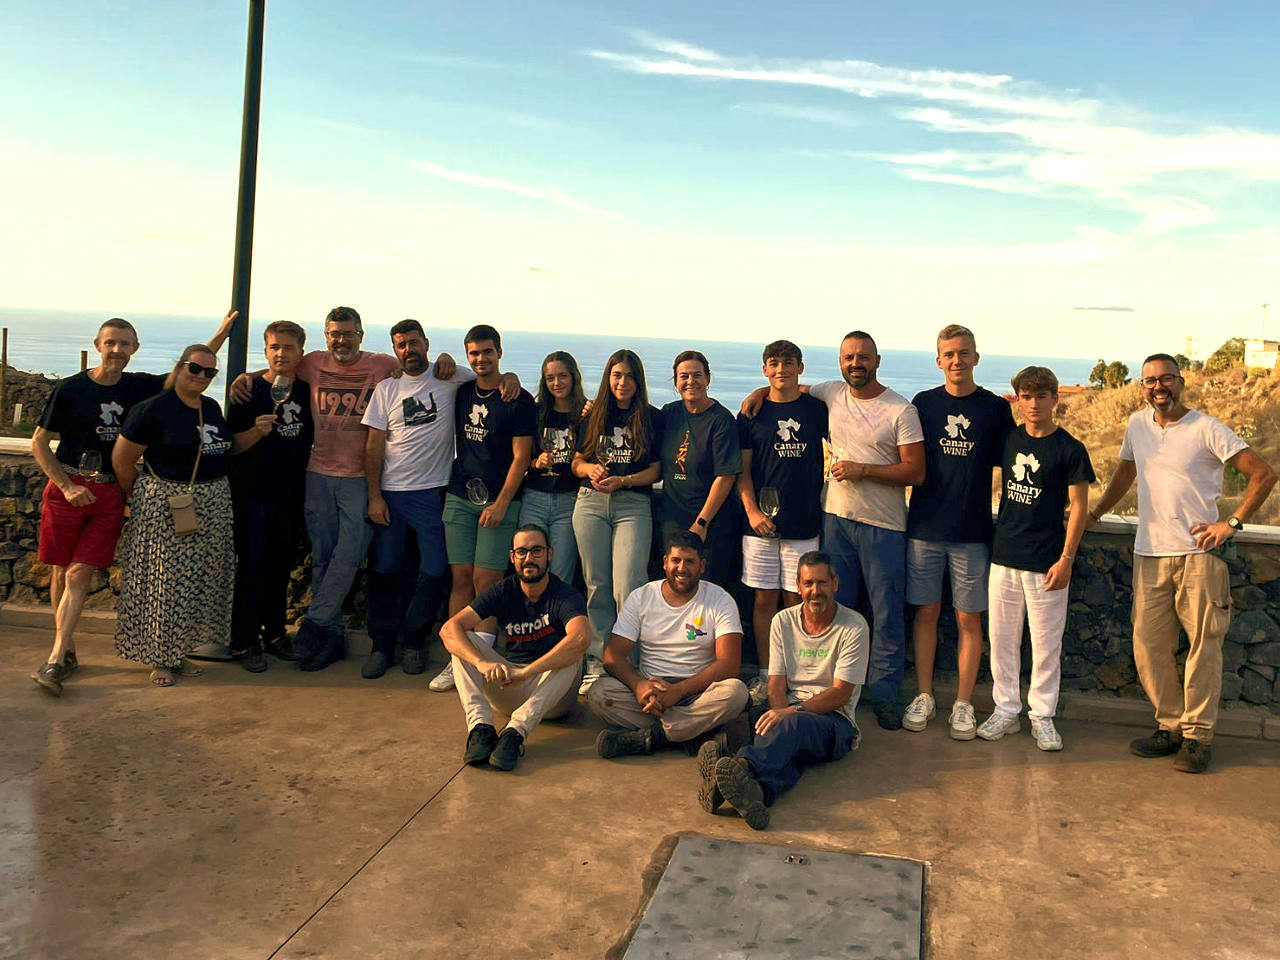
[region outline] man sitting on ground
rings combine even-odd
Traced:
[[[741,625],[736,605],[724,588],[701,580],[705,565],[703,540],[689,531],[676,531],[668,538],[663,558],[664,579],[639,586],[625,601],[605,651],[604,668],[609,675],[594,683],[588,694],[588,705],[599,717],[619,728],[601,731],[596,744],[600,757],[647,754],[669,743],[687,744],[741,715],[748,701],[747,689],[738,677],[741,651]],[[639,670],[632,666],[632,651],[639,648]]]
[[[563,717],[576,702],[581,662],[591,638],[584,600],[573,588],[548,572],[552,554],[546,530],[534,523],[517,527],[509,556],[517,572],[484,591],[443,625],[439,635],[452,657],[455,681],[469,727],[463,762],[474,765],[487,763],[500,770],[511,771],[524,751],[524,741],[541,719]],[[475,629],[490,616],[498,620],[498,638],[496,647]],[[510,716],[510,721],[499,737],[492,722],[494,708]]]
[[[697,757],[702,782],[697,798],[704,809],[713,814],[724,801],[733,806],[753,829],[760,830],[769,824],[769,809],[778,795],[798,782],[806,766],[841,759],[859,740],[854,713],[867,668],[869,630],[862,615],[835,602],[838,583],[829,555],[817,550],[805,553],[798,561],[797,585],[801,603],[778,612],[771,623],[768,688],[770,709],[756,722],[757,741],[727,758],[715,740],[703,744]]]

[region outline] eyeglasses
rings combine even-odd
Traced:
[[[360,338],[362,334],[357,331],[329,331],[325,333],[326,339],[337,341],[351,339],[356,339]]]
[[[203,376],[207,379],[211,380],[215,378],[219,372],[217,367],[207,367],[193,361],[189,361],[185,364],[187,369],[192,375]]]
[[[1139,382],[1144,388],[1152,388],[1158,385],[1165,387],[1169,387],[1183,379],[1180,375],[1167,374],[1156,377],[1145,377],[1140,379]]]
[[[536,546],[534,547],[521,547],[513,548],[511,552],[514,557],[521,559],[528,557],[540,557],[544,555],[547,549],[545,546]]]

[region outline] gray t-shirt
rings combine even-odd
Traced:
[[[856,727],[854,714],[867,671],[869,632],[865,619],[857,612],[838,604],[835,617],[823,632],[812,637],[804,631],[801,605],[797,604],[780,611],[773,619],[770,632],[770,656],[769,675],[786,675],[788,703],[800,704],[831,688],[837,679],[854,685],[854,690],[840,712]]]

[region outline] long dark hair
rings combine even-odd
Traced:
[[[196,353],[207,353],[214,356],[216,365],[218,355],[206,344],[198,343],[189,345],[184,349],[179,359],[166,377],[163,386],[164,391],[173,390],[176,383],[178,373],[183,365],[190,360],[190,357]]]
[[[603,433],[607,417],[619,408],[610,388],[610,373],[618,363],[625,362],[632,368],[636,381],[636,392],[633,398],[627,425],[631,433],[633,448],[633,463],[647,465],[647,461],[640,459],[647,454],[649,439],[645,424],[649,403],[643,363],[634,350],[620,349],[611,354],[604,367],[599,389],[587,421],[587,435],[582,452],[587,459],[594,457],[599,436]]]
[[[547,388],[545,378],[547,366],[552,362],[559,362],[564,364],[571,376],[570,405],[570,422],[575,425],[581,417],[581,412],[586,402],[580,369],[574,357],[566,351],[557,350],[548,354],[542,362],[536,402],[537,406],[537,421],[540,429],[546,426],[548,415],[554,410],[555,398]]]

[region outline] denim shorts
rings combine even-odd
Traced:
[[[912,538],[907,541],[907,579],[906,602],[916,607],[941,602],[944,568],[950,568],[953,607],[960,612],[977,613],[987,610],[988,590],[989,547],[984,542],[971,543],[929,541]]]

